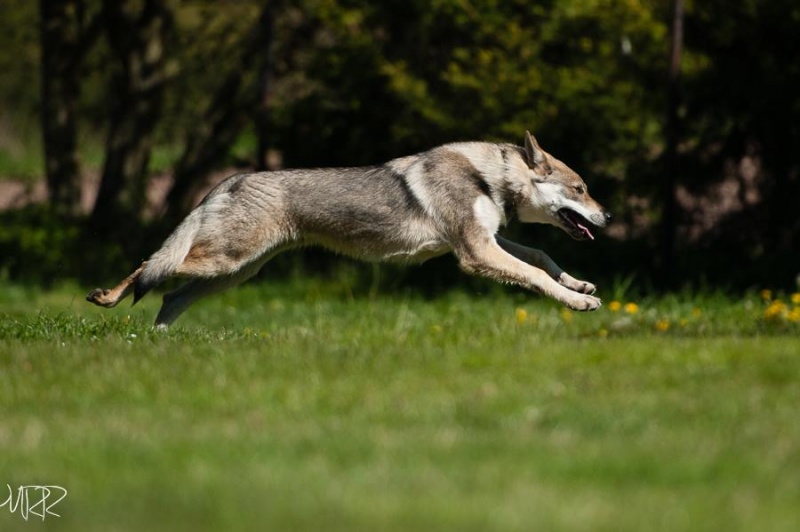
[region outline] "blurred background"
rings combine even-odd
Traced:
[[[363,0],[1,0],[0,39],[0,279],[45,285],[71,279],[90,284],[118,280],[148,256],[213,183],[238,170],[376,164],[451,141],[482,140],[521,143],[525,129],[532,130],[543,147],[581,173],[594,196],[615,214],[615,223],[594,242],[575,242],[554,227],[513,225],[507,232],[521,242],[543,248],[566,269],[600,283],[625,283],[642,291],[690,288],[736,291],[758,287],[793,289],[800,266],[800,30],[800,4],[795,0],[672,0],[385,0],[378,2]],[[299,274],[335,275],[338,268],[352,268],[387,291],[409,286],[433,292],[476,281],[453,274],[453,259],[437,259],[419,268],[380,267],[389,276],[317,250],[279,258],[263,272],[270,279]]]

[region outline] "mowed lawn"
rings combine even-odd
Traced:
[[[45,521],[0,508],[0,530],[577,530],[596,531],[799,530],[800,518],[800,330],[789,294],[763,297],[680,296],[611,304],[613,294],[602,294],[607,305],[592,314],[568,313],[554,303],[503,289],[489,294],[455,293],[429,300],[417,295],[354,295],[315,283],[280,285],[264,283],[241,287],[194,306],[169,333],[150,330],[160,298],[151,296],[134,308],[96,309],[82,300],[87,287],[63,287],[47,293],[8,285],[0,288],[0,491],[38,483],[64,487],[69,493]]]

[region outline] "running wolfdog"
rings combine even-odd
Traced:
[[[522,286],[555,299],[573,310],[595,310],[601,305],[593,284],[573,278],[554,263],[544,252],[519,245],[496,234],[514,216],[522,222],[551,224],[561,228],[575,239],[594,239],[589,226],[605,227],[611,216],[589,195],[585,184],[575,172],[541,148],[530,132],[526,132],[523,146],[478,142],[447,144],[416,155],[398,158],[376,167],[303,169],[233,175],[213,189],[149,259],[113,289],[94,289],[86,299],[100,306],[113,307],[133,291],[135,303],[162,280],[174,275],[189,278],[189,282],[164,296],[155,324],[166,328],[198,298],[231,287],[253,276],[271,258],[282,251],[314,244],[366,260],[418,262],[453,251],[463,271]]]

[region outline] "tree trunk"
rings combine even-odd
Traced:
[[[198,125],[188,137],[186,146],[175,167],[174,182],[167,196],[167,209],[163,219],[166,224],[174,224],[186,215],[194,206],[194,198],[210,173],[225,157],[252,113],[256,112],[262,92],[258,83],[247,79],[253,77],[253,69],[258,75],[254,77],[263,83],[270,64],[269,51],[273,42],[274,19],[283,4],[283,0],[274,0],[264,6],[257,21],[240,46],[241,52],[238,60],[215,94]]]
[[[78,0],[40,0],[40,23],[42,58],[41,62],[42,70],[41,91],[42,105],[41,118],[49,205],[60,215],[67,216],[77,215],[80,208],[80,175],[77,151],[77,102],[79,95],[79,76],[77,64],[80,57],[82,1]]]
[[[173,26],[173,15],[168,0],[145,0],[143,4],[130,0],[103,0],[103,14],[110,47],[120,66],[112,78],[111,89],[115,97],[112,104],[110,127],[106,141],[106,151],[102,179],[92,215],[92,225],[96,228],[109,227],[109,222],[116,220],[138,220],[146,201],[147,171],[153,143],[153,132],[161,115],[164,87],[171,74],[171,67],[167,60],[166,43]]]
[[[666,128],[665,171],[662,190],[662,206],[661,235],[658,271],[657,276],[661,288],[673,288],[675,281],[675,262],[678,216],[678,207],[676,193],[680,164],[678,149],[681,133],[681,124],[679,112],[681,101],[680,83],[683,36],[684,0],[673,0],[672,9],[672,32],[668,87],[668,103]]]

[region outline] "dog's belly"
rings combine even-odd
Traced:
[[[424,242],[417,246],[412,248],[397,250],[387,250],[387,252],[373,256],[365,256],[364,258],[370,260],[393,262],[414,263],[419,263],[435,257],[440,256],[450,251],[450,247],[437,241]]]
[[[346,229],[340,226],[338,231],[317,230],[306,234],[304,240],[305,244],[318,245],[336,252],[356,258],[372,261],[411,262],[421,262],[451,251],[449,244],[427,224],[413,220],[399,226],[383,226],[379,224],[369,224],[359,227],[350,226]]]
[[[363,239],[355,240],[341,240],[318,235],[306,239],[306,244],[317,245],[341,254],[368,261],[418,263],[444,254],[450,251],[450,247],[439,240],[434,240],[414,242],[394,242],[367,240]]]

